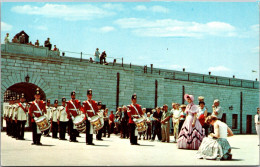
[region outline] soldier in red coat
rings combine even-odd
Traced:
[[[44,115],[45,112],[46,114],[46,109],[45,102],[42,100],[40,100],[40,90],[38,87],[36,90],[35,96],[34,94],[35,100],[29,103],[30,105],[29,110],[29,114],[32,119],[31,118],[32,126],[32,135],[33,141],[32,145],[34,144],[38,145],[42,145],[41,141],[40,143],[41,136],[41,132],[35,122],[39,117]]]
[[[137,143],[137,139],[138,133],[136,131],[136,126],[133,120],[135,118],[140,118],[143,114],[141,107],[141,105],[137,104],[137,96],[138,95],[134,94],[132,96],[132,104],[128,105],[128,109],[127,113],[129,117],[129,121],[130,135],[130,141],[131,145],[141,145]]]
[[[67,113],[67,118],[69,119],[68,128],[69,128],[70,142],[79,142],[76,139],[77,134],[77,130],[75,125],[73,123],[74,118],[79,115],[81,114],[80,108],[81,110],[81,104],[80,100],[77,100],[75,96],[76,96],[76,94],[74,90],[72,93],[71,91],[71,100],[69,101],[67,101],[66,111]]]
[[[98,109],[97,102],[93,100],[92,99],[92,90],[90,89],[88,90],[87,91],[87,100],[83,102],[82,107],[82,111],[85,115],[86,125],[86,144],[89,145],[94,145],[93,140],[93,127],[90,122],[91,118],[92,117],[98,113]]]

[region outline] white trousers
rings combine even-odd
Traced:
[[[256,126],[256,131],[259,139],[258,143],[260,144],[260,125],[256,125],[258,124],[254,125]]]

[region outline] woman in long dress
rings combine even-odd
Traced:
[[[220,160],[220,159],[224,160],[228,159],[232,159],[231,148],[229,143],[227,140],[227,136],[233,136],[233,134],[231,130],[225,123],[218,120],[216,116],[210,116],[206,118],[206,123],[211,124],[213,127],[214,125],[214,133],[210,133],[209,136],[210,137],[205,137],[202,142],[196,155],[197,157],[198,158],[211,159],[216,159]]]
[[[194,96],[192,95],[185,94],[184,96],[185,100],[189,103],[186,108],[185,111],[186,115],[187,113],[186,119],[182,126],[181,130],[178,137],[177,144],[178,148],[191,149],[197,150],[199,147],[201,143],[204,136],[204,130],[201,125],[197,118],[198,108],[198,106],[193,103],[194,99]]]

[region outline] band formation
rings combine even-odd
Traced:
[[[93,134],[96,134],[96,140],[102,140],[102,132],[105,138],[107,129],[110,137],[111,128],[120,128],[121,138],[130,138],[130,145],[139,145],[138,140],[138,135],[140,140],[142,136],[148,140],[154,141],[156,136],[160,142],[170,142],[170,118],[172,118],[174,134],[174,143],[177,143],[177,148],[192,149],[198,150],[197,156],[200,158],[213,159],[226,157],[226,159],[231,158],[231,148],[225,136],[233,136],[232,131],[221,120],[223,111],[219,105],[219,100],[215,100],[212,106],[213,113],[208,117],[207,109],[204,102],[204,97],[198,97],[199,101],[199,106],[193,103],[194,99],[193,95],[186,94],[184,97],[188,104],[187,106],[183,104],[172,103],[173,110],[169,111],[166,104],[162,107],[158,107],[150,112],[146,113],[145,108],[141,109],[141,105],[137,104],[137,95],[133,94],[131,98],[132,103],[119,109],[114,117],[113,110],[108,118],[108,109],[101,109],[103,103],[92,100],[92,89],[87,90],[87,100],[82,102],[76,98],[76,91],[71,92],[71,98],[68,102],[63,96],[61,106],[58,106],[58,100],[56,99],[53,106],[50,105],[50,100],[45,101],[41,100],[40,89],[37,88],[34,96],[35,100],[28,103],[25,102],[26,98],[23,93],[18,97],[14,97],[9,101],[9,105],[5,106],[4,111],[4,118],[6,122],[6,131],[7,135],[20,140],[24,140],[24,129],[26,125],[28,126],[30,118],[32,130],[32,137],[33,141],[32,145],[42,145],[41,140],[42,134],[49,138],[52,131],[52,138],[58,138],[58,132],[60,140],[67,140],[65,137],[67,131],[71,142],[78,142],[76,138],[82,133],[86,133],[86,145],[95,145],[93,142]],[[215,149],[220,148],[223,153],[219,154],[220,151],[213,151],[214,155],[209,153],[210,146],[214,146]],[[218,128],[217,132],[213,133],[216,126]],[[216,140],[219,141],[217,146],[214,144]],[[209,134],[209,129],[212,133]]]

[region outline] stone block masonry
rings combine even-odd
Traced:
[[[237,122],[237,129],[232,129],[236,133],[240,133],[240,118],[242,115],[242,133],[247,133],[250,128],[252,133],[256,133],[254,126],[254,116],[256,113],[256,109],[259,105],[259,82],[247,81],[243,81],[241,87],[241,80],[233,78],[228,78],[212,76],[182,72],[159,69],[155,69],[152,74],[150,67],[145,74],[142,66],[131,65],[119,66],[113,66],[113,64],[105,65],[90,63],[85,60],[81,61],[77,58],[40,56],[38,53],[37,56],[29,54],[8,53],[7,51],[2,50],[1,64],[2,87],[1,91],[2,99],[5,92],[8,88],[17,83],[25,82],[25,76],[29,75],[30,78],[29,83],[33,84],[41,88],[46,95],[46,98],[51,99],[51,104],[57,97],[61,105],[61,98],[65,97],[70,100],[70,92],[76,90],[76,97],[82,101],[86,100],[86,91],[91,88],[93,91],[93,99],[97,101],[102,101],[109,110],[116,110],[117,82],[117,73],[119,73],[119,106],[131,104],[131,95],[136,92],[139,104],[146,108],[155,108],[155,85],[156,79],[158,84],[157,95],[157,105],[160,106],[167,103],[171,110],[171,103],[176,102],[181,104],[183,100],[183,86],[185,91],[184,93],[193,94],[195,98],[195,104],[198,96],[204,96],[208,112],[212,112],[212,104],[214,99],[219,99],[224,112],[226,115],[226,122],[230,128],[236,120]],[[247,118],[248,116],[252,116],[251,128]],[[238,115],[237,120],[232,119],[234,114]],[[240,108],[241,98],[242,91],[242,112]],[[3,105],[3,99],[0,104]],[[229,109],[232,105],[233,109]]]

